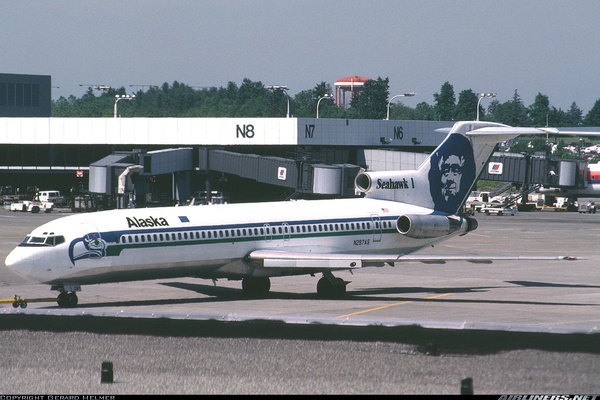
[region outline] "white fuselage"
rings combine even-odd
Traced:
[[[6,259],[6,265],[20,275],[38,282],[53,284],[64,283],[83,284],[190,276],[213,279],[220,278],[240,279],[246,277],[294,275],[318,272],[318,268],[266,268],[244,261],[244,257],[254,250],[281,250],[317,254],[340,253],[374,253],[407,254],[423,247],[450,238],[451,234],[434,238],[411,238],[398,233],[396,222],[401,215],[424,215],[432,213],[429,209],[390,201],[361,198],[351,199],[234,204],[114,210],[68,216],[45,224],[31,232],[25,239]]]

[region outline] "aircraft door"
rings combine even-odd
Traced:
[[[269,224],[264,224],[263,226],[264,234],[264,238],[266,242],[270,242],[274,239],[278,240],[282,239],[284,243],[286,241],[290,241],[290,227],[288,223],[282,223],[282,226],[272,226]]]
[[[372,214],[371,217],[373,229],[373,241],[376,242],[380,242],[382,238],[382,226],[381,221],[379,215],[375,214]]]
[[[288,223],[283,223],[280,229],[282,229],[282,237],[284,241],[289,241],[290,239],[290,227]]]
[[[264,233],[264,237],[266,242],[271,242],[273,238],[273,236],[272,227],[269,225],[271,224],[264,224],[263,227]]]

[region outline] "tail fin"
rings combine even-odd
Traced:
[[[358,174],[355,180],[356,190],[365,193],[366,197],[391,200],[433,209],[439,212],[450,214],[457,214],[468,196],[477,179],[493,152],[497,144],[523,134],[540,134],[545,132],[534,128],[516,128],[501,124],[481,121],[464,121],[455,123],[444,140],[417,170],[400,171],[363,172]]]

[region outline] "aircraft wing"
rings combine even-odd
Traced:
[[[294,252],[271,250],[257,250],[248,254],[247,261],[261,264],[264,268],[275,267],[309,268],[322,269],[352,269],[366,267],[390,265],[403,262],[418,262],[432,264],[443,264],[449,261],[463,261],[474,263],[488,264],[494,261],[527,260],[544,260],[549,261],[576,260],[577,258],[569,256],[510,256],[500,255],[496,256],[482,255],[442,255],[388,254],[359,254],[337,253],[316,253]]]

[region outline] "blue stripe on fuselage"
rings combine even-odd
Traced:
[[[266,237],[278,239],[285,237],[303,238],[312,237],[341,236],[380,233],[396,233],[395,222],[399,216],[383,216],[377,215],[381,227],[375,227],[372,217],[313,220],[289,221],[276,221],[252,223],[179,227],[155,227],[143,229],[133,229],[113,231],[99,232],[99,236],[107,243],[106,256],[120,255],[121,251],[127,248],[155,247],[200,244],[200,243],[211,244],[222,242],[264,241]],[[179,236],[174,240],[168,239],[146,241],[147,235],[156,235],[177,234],[188,233],[192,237],[184,238]],[[142,234],[145,241],[141,241],[142,236],[138,236],[138,241],[125,243],[119,239]],[[352,227],[345,229],[345,224],[359,224]],[[196,233],[205,232],[204,237],[196,237]],[[245,229],[250,231],[245,235],[238,232]],[[334,229],[336,225],[344,225],[343,228]],[[312,229],[313,225],[318,229],[319,224],[323,230]],[[278,232],[285,227],[289,228],[287,232],[283,231]],[[269,233],[265,232],[265,227],[271,228]],[[252,233],[255,229],[259,229],[258,234]],[[211,233],[219,233],[217,238]],[[292,233],[290,227],[296,228]],[[333,230],[328,229],[332,225],[334,226]],[[363,223],[369,224],[362,228]],[[210,231],[212,237],[207,237]],[[301,229],[304,225],[305,229]]]

